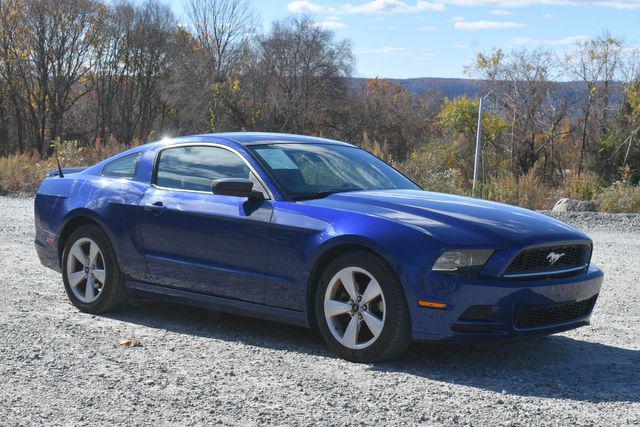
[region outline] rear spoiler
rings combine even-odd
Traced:
[[[61,169],[63,174],[64,175],[82,172],[83,171],[87,169],[89,167],[73,167],[71,168],[63,168]],[[60,174],[59,170],[55,170],[50,172],[45,176],[50,177],[59,176]]]

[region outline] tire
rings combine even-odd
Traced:
[[[411,323],[406,299],[400,283],[391,267],[380,257],[365,250],[359,250],[342,255],[331,262],[321,276],[315,296],[315,312],[319,330],[328,347],[344,359],[355,362],[368,363],[394,358],[404,352],[411,342]],[[343,282],[348,283],[351,277],[355,285],[350,293]],[[380,296],[369,299],[377,293],[376,282],[379,289]],[[356,291],[356,301],[352,297],[352,291]],[[355,320],[357,326],[352,325]]]
[[[62,257],[62,273],[65,290],[72,304],[83,312],[94,314],[102,313],[114,310],[122,306],[126,298],[126,291],[124,286],[122,274],[118,265],[115,252],[106,234],[98,227],[94,225],[84,225],[75,230],[67,240]],[[84,256],[84,261],[79,260]],[[78,252],[79,248],[82,253]]]

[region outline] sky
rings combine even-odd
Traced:
[[[272,22],[293,14],[312,15],[319,26],[334,31],[337,38],[351,40],[356,62],[355,76],[362,77],[407,78],[424,77],[464,77],[464,66],[472,64],[478,51],[488,52],[495,48],[510,50],[524,47],[562,50],[579,40],[597,36],[606,31],[632,45],[640,45],[640,0],[362,0],[343,2],[329,0],[253,0],[254,7],[261,20],[264,31],[268,30]],[[182,1],[166,0],[178,16],[184,16]]]

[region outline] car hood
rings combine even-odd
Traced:
[[[500,203],[466,197],[416,190],[376,190],[339,193],[320,199],[304,202],[316,206],[354,212],[386,219],[413,227],[447,244],[466,245],[508,245],[516,241],[525,240],[535,242],[588,239],[585,235],[568,225],[537,212]]]

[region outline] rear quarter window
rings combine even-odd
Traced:
[[[104,176],[120,178],[132,178],[135,176],[140,159],[142,153],[138,152],[118,159],[106,164],[103,168],[102,175]]]

